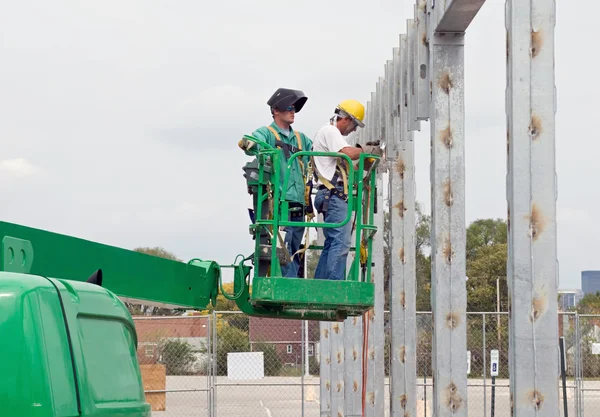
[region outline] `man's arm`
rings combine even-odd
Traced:
[[[348,156],[351,160],[357,160],[362,152],[362,149],[358,147],[353,147],[347,144],[346,146],[339,150],[339,152],[344,154]]]
[[[248,139],[242,139],[237,145],[244,151],[246,155],[250,156],[254,156],[258,154],[260,147],[259,145],[255,143]],[[257,129],[250,135],[271,145],[270,135],[269,135],[264,132],[265,128],[263,127]]]

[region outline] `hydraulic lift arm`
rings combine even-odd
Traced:
[[[320,309],[307,307],[290,311],[282,308],[282,301],[273,301],[269,306],[252,303],[250,292],[250,275],[252,267],[247,264],[253,256],[245,258],[239,254],[234,264],[222,266],[215,262],[193,259],[187,263],[175,261],[65,235],[0,221],[0,271],[28,274],[75,281],[86,281],[100,285],[117,295],[122,301],[171,308],[182,308],[205,309],[211,304],[215,307],[221,281],[221,268],[234,268],[234,290],[231,294],[221,291],[226,298],[234,300],[241,311],[249,315],[275,318],[336,321],[345,319],[334,310],[324,311]],[[332,288],[319,288],[323,286],[335,286],[336,300],[342,302],[353,298],[352,293],[361,292],[360,284],[356,282],[333,282],[284,279],[286,295],[318,304],[319,294],[328,293]],[[272,296],[272,278],[266,278],[257,291],[269,300]]]
[[[220,268],[216,262],[195,260],[188,263],[179,262],[55,233],[0,221],[1,250],[0,255],[0,270],[78,281],[94,280],[127,302],[141,302],[168,307],[186,307],[200,309],[206,308],[211,301],[215,305],[218,291]]]

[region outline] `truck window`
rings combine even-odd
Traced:
[[[138,369],[136,365],[136,349],[133,342],[134,339],[130,329],[123,322],[104,317],[80,316],[78,320],[82,334],[81,338],[85,364],[87,371],[87,380],[93,398],[97,404],[111,402],[144,401],[143,391],[140,387]]]

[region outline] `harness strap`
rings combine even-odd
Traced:
[[[302,151],[302,142],[299,133],[293,129],[293,132],[297,140],[298,147],[288,144],[282,141],[279,134],[270,124],[267,128],[272,132],[276,139],[275,144],[277,148],[283,149],[286,158],[289,159],[291,155],[297,152]],[[297,158],[298,162],[299,162],[302,173],[304,172],[304,165],[301,159]]]
[[[325,197],[325,201],[321,210],[322,213],[326,212],[328,208],[329,200],[331,198],[335,195],[344,201],[347,201],[348,197],[348,189],[347,174],[346,167],[341,164],[338,159],[336,163],[336,168],[333,176],[331,181],[328,180],[321,175],[318,170],[315,162],[314,157],[311,157],[311,165],[313,165],[314,173],[318,179],[329,191],[329,195]],[[334,185],[337,181],[341,175],[344,186],[344,192],[338,191]]]

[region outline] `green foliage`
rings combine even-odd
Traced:
[[[384,229],[383,233],[384,247],[384,309],[389,311],[389,287],[391,275],[390,274],[390,226],[390,214],[388,211],[384,211]]]
[[[431,275],[430,258],[427,253],[430,247],[430,227],[431,221],[430,216],[423,213],[421,205],[416,201],[415,212],[415,223],[416,233],[415,237],[416,261],[417,295],[417,311],[430,311],[430,285]],[[389,300],[390,294],[389,290],[390,268],[390,216],[389,212],[384,212],[384,219],[384,290],[386,295],[385,304],[385,309],[389,311]]]
[[[431,244],[430,240],[431,216],[424,213],[420,204],[417,201],[416,204],[415,210],[416,216],[415,233],[416,233],[415,237],[416,251],[422,253],[430,248]]]
[[[496,278],[500,277],[500,304],[502,312],[508,310],[508,300],[506,279],[507,245],[507,223],[501,219],[478,219],[470,224],[466,232],[467,264],[467,271],[468,311],[496,311]],[[416,278],[417,282],[416,307],[418,311],[431,311],[431,261],[430,250],[431,216],[424,213],[420,204],[416,203],[415,215],[416,229],[415,239],[416,253]],[[385,271],[386,283],[385,288],[388,295],[389,265],[389,251],[386,251]],[[389,217],[385,217],[384,222],[385,235],[384,240],[388,243]],[[386,302],[386,309],[390,304]]]
[[[430,299],[431,289],[431,258],[428,254],[431,246],[430,240],[431,216],[423,213],[422,208],[417,201],[415,211],[416,215],[415,232],[416,258],[416,279],[417,283],[416,306],[417,311],[431,311],[431,303]]]
[[[243,331],[245,331],[249,329],[249,316],[245,314],[230,314],[225,318],[227,322],[230,326],[235,327]]]
[[[467,251],[467,311],[496,311],[498,307],[497,302],[497,278],[500,288],[500,311],[508,311],[507,266],[507,223],[501,219],[478,219],[470,224],[466,231],[467,239],[466,243]]]
[[[506,244],[508,231],[506,221],[502,219],[478,219],[470,224],[467,230],[467,234],[466,249],[467,259],[471,259],[476,256],[479,249],[486,246],[490,246],[498,244]]]
[[[420,252],[416,253],[416,277],[417,283],[416,306],[417,311],[431,311],[431,260],[430,256],[427,256]]]
[[[600,326],[600,318],[593,316],[588,317],[581,317],[579,322],[581,339],[582,353],[585,357],[586,368],[589,364],[591,374],[588,376],[600,376],[600,356],[591,354],[591,344],[600,342],[595,337],[594,327]],[[600,314],[600,292],[585,294],[576,307],[576,311],[580,314],[589,314],[591,315]],[[569,348],[575,338],[571,330],[569,335],[565,338],[567,343],[567,348]]]
[[[497,243],[486,246],[479,247],[467,262],[467,305],[468,311],[497,311],[497,278],[499,278],[500,290],[500,303],[501,311],[507,311],[508,307],[508,299],[506,275],[507,275],[507,243]]]
[[[248,333],[236,327],[230,326],[226,322],[217,327],[217,375],[227,375],[227,353],[232,352],[246,352],[250,350]]]
[[[168,339],[162,346],[161,350],[162,362],[166,367],[166,371],[167,375],[184,375],[189,373],[188,368],[191,365],[196,361],[196,358],[192,352],[192,346],[186,341],[182,340]]]
[[[240,311],[235,301],[227,299],[221,292],[221,287],[218,292],[216,306],[213,307],[210,303],[207,308],[200,313],[202,314],[208,314],[214,311]],[[226,294],[230,296],[234,295],[234,282],[223,284],[223,288]],[[230,315],[226,320],[234,319],[234,315]],[[246,325],[245,329],[249,328]]]
[[[584,297],[580,301],[577,306],[577,311],[581,314],[600,314],[600,292],[595,292],[597,293],[593,293],[585,294]]]
[[[159,247],[136,247],[133,251],[150,255],[158,257],[172,260],[181,262],[183,261],[173,253],[168,251],[163,248]]]
[[[257,343],[253,345],[253,352],[263,352],[264,368],[264,372],[265,376],[279,376],[283,365],[279,357],[276,349],[274,345],[265,343]]]

